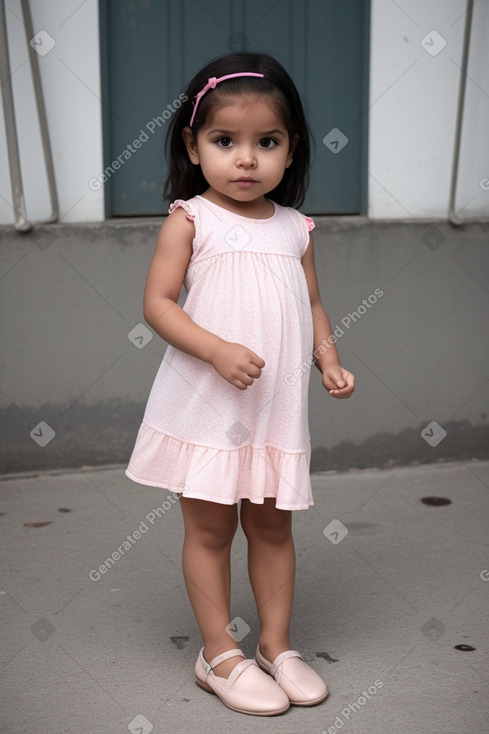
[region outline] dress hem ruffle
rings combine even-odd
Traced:
[[[228,505],[235,504],[241,499],[247,499],[255,504],[263,504],[264,497],[274,497],[276,509],[292,510],[307,509],[314,504],[309,474],[310,452],[310,439],[308,439],[306,451],[288,452],[273,446],[258,447],[248,444],[228,449],[220,449],[184,441],[161,431],[142,421],[133,452],[125,473],[128,478],[138,483],[161,488],[180,493],[186,497],[206,500]],[[207,491],[211,487],[215,490],[220,481],[225,481],[221,492]]]

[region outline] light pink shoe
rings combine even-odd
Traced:
[[[204,657],[202,648],[195,666],[195,682],[203,689],[219,696],[223,703],[233,710],[242,713],[261,716],[271,716],[285,712],[291,704],[286,694],[277,683],[262,671],[253,659],[247,659],[240,649],[229,650],[217,656],[208,664]],[[228,678],[220,677],[215,675],[212,668],[227,659],[240,654],[244,659],[235,666]]]
[[[270,674],[287,695],[291,704],[302,706],[311,706],[319,703],[326,699],[329,694],[328,688],[322,678],[304,662],[299,652],[292,650],[286,651],[277,656],[273,664],[266,660],[260,652],[257,644],[256,655],[256,660],[259,666],[266,672]]]

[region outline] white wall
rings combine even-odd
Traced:
[[[372,0],[369,147],[369,216],[378,219],[426,217],[443,218],[447,216],[466,0],[399,0]],[[98,0],[31,0],[34,33],[44,30],[56,41],[53,49],[39,60],[52,146],[62,222],[102,221],[104,217],[103,191],[92,191],[87,183],[103,169],[98,14]],[[462,217],[489,217],[489,191],[480,182],[489,179],[489,56],[483,40],[489,26],[489,0],[480,0],[475,4],[466,94],[466,101],[456,206]],[[44,218],[49,213],[49,203],[21,11],[20,0],[6,0],[7,25],[25,197],[29,217],[35,220]],[[3,115],[0,115],[0,224],[13,223],[13,216]],[[437,55],[431,56],[420,43],[434,29],[443,37],[447,44]]]
[[[395,3],[390,0],[372,0],[369,144],[369,216],[373,218],[447,218],[449,199],[466,4],[465,0],[405,0]],[[489,216],[489,187],[480,181],[489,183],[489,56],[487,45],[489,22],[489,1],[481,0],[474,5],[466,87],[461,149],[455,207],[461,218],[480,218]],[[433,30],[446,40],[446,46],[436,55],[430,55],[421,44],[422,39],[433,37]]]
[[[104,220],[103,191],[93,192],[87,182],[103,170],[98,11],[98,0],[30,0],[34,34],[44,30],[55,40],[55,46],[44,56],[38,56],[53,156],[60,211],[60,220],[64,223]],[[12,80],[24,191],[28,216],[34,220],[44,219],[49,214],[50,206],[26,42],[20,0],[5,0]],[[13,223],[12,195],[10,183],[3,113],[0,117],[0,224]]]

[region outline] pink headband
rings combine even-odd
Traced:
[[[252,77],[264,77],[264,75],[259,73],[247,72],[242,72],[240,73],[236,73],[223,76],[219,78],[213,77],[209,79],[207,84],[203,88],[196,96],[192,116],[190,122],[190,127],[192,126],[195,115],[200,101],[207,91],[215,88],[218,83],[228,79],[247,76]]]

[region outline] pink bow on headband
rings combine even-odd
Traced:
[[[208,82],[196,96],[194,104],[194,108],[190,122],[190,127],[192,126],[197,109],[200,101],[207,91],[215,88],[218,83],[228,79],[247,76],[252,77],[264,77],[264,75],[260,73],[246,72],[242,72],[240,73],[236,73],[223,76],[219,78],[213,77],[209,78]]]

